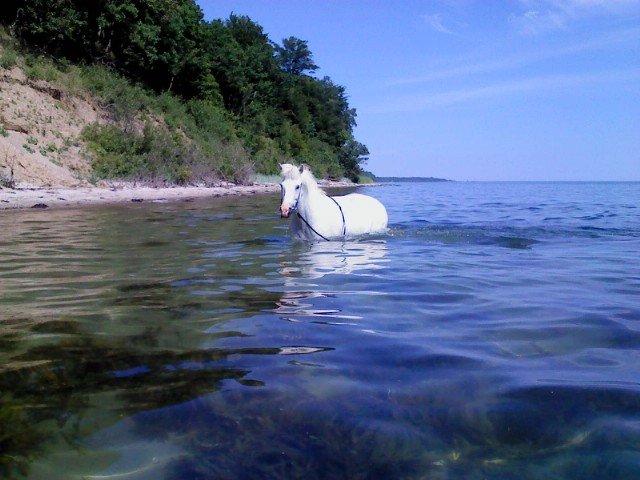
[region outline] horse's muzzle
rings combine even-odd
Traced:
[[[281,218],[289,218],[291,211],[292,210],[288,207],[282,206],[280,208]]]

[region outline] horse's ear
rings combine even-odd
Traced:
[[[304,172],[305,166],[306,165],[302,164],[299,167],[299,172],[302,174]]]
[[[310,171],[310,169],[309,165],[305,164],[301,164],[299,168],[299,172],[302,174],[305,171]]]

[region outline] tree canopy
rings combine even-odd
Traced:
[[[261,26],[246,16],[231,15],[227,20],[205,20],[201,10],[194,0],[8,0],[0,19],[28,47],[76,62],[104,64],[160,93],[167,90],[186,99],[199,99],[216,103],[228,111],[236,125],[238,134],[256,160],[258,169],[266,173],[276,173],[278,160],[289,158],[308,163],[322,175],[356,177],[369,151],[352,137],[357,112],[349,106],[344,87],[335,84],[328,77],[318,78],[311,76],[318,68],[306,41],[295,37],[285,38],[279,46],[270,40]]]
[[[300,75],[307,71],[312,72],[316,71],[319,67],[314,63],[312,54],[308,46],[308,42],[292,36],[284,39],[281,46],[276,45],[275,47],[280,67],[284,72],[294,75]]]

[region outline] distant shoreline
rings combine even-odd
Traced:
[[[20,188],[14,189],[0,188],[0,211],[35,209],[78,207],[90,205],[99,205],[150,202],[161,203],[168,202],[191,201],[195,199],[223,197],[228,196],[246,196],[260,194],[274,193],[279,191],[279,183],[264,183],[248,185],[223,184],[211,187],[188,186],[182,187],[158,187],[142,186],[123,182],[106,187],[44,188]],[[320,185],[324,188],[345,188],[363,186],[351,182],[321,181]]]
[[[435,177],[388,177],[376,176],[375,181],[380,183],[397,182],[419,183],[432,182],[452,182],[453,180]]]

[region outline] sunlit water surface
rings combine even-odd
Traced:
[[[0,477],[119,479],[282,478],[531,479],[640,479],[640,183],[423,183],[365,188],[390,209],[390,235],[347,242],[300,244],[288,239],[287,224],[275,215],[277,199],[269,196],[164,204],[154,203],[99,208],[0,213]]]

